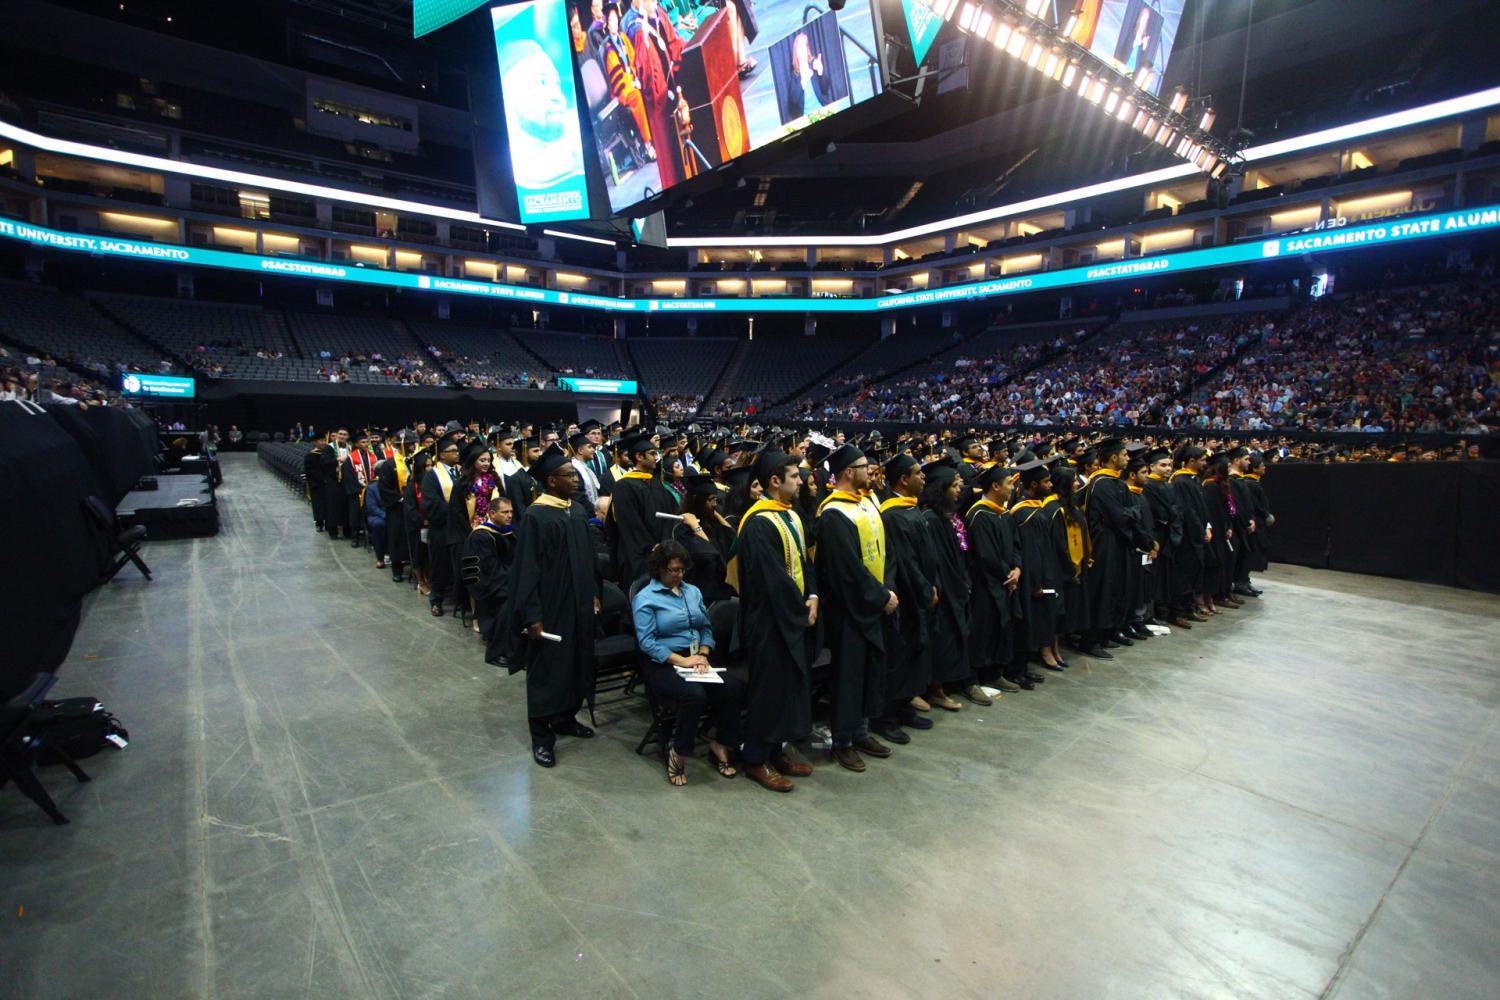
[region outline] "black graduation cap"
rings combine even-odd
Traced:
[[[681,442],[680,436],[674,433],[668,432],[661,435],[659,441],[659,447],[663,450],[674,448]]]
[[[1120,438],[1108,438],[1098,443],[1096,450],[1098,456],[1101,460],[1105,459],[1112,455],[1121,451],[1127,450],[1126,442]]]
[[[823,464],[832,452],[828,446],[815,442],[809,444],[805,454],[806,459],[809,465],[815,468]]]
[[[457,420],[451,420],[443,427],[445,434],[450,434],[463,431],[463,426]]]
[[[754,442],[740,438],[734,438],[728,442],[724,449],[725,452],[732,455],[755,450],[757,446]]]
[[[590,443],[589,439],[586,433],[581,432],[573,435],[568,439],[569,446],[575,451],[584,446]]]
[[[1155,464],[1160,461],[1170,458],[1170,452],[1167,448],[1161,447],[1150,450],[1146,456],[1146,460],[1148,464]]]
[[[736,488],[747,483],[752,473],[756,479],[764,483],[773,475],[780,473],[794,461],[782,451],[768,451],[760,453],[752,465],[742,467],[732,470],[724,476],[731,488]]]
[[[845,444],[830,454],[828,458],[828,465],[831,475],[836,477],[845,469],[857,461],[865,457],[860,449],[851,444]]]
[[[1013,457],[1016,468],[1028,463],[1033,462],[1038,460],[1038,456],[1030,449],[1025,449]]]
[[[988,489],[1016,474],[1018,470],[1014,467],[997,464],[985,469],[978,478],[978,483],[981,488]]]
[[[1028,462],[1016,466],[1016,471],[1020,472],[1023,483],[1032,484],[1046,478],[1050,478],[1050,462],[1038,459],[1034,459]]]
[[[974,445],[978,443],[978,438],[971,434],[965,434],[957,439],[955,445],[961,454]]]
[[[1134,455],[1149,450],[1149,445],[1142,442],[1131,442],[1126,445],[1125,449],[1129,455]]]
[[[945,483],[952,478],[959,475],[957,466],[948,458],[942,458],[926,463],[922,468],[928,482],[936,482]]]
[[[760,466],[760,459],[753,465],[740,466],[725,473],[723,479],[732,491],[747,487],[753,474],[757,479],[762,478],[756,473]],[[772,460],[770,467],[772,472],[785,466],[777,467]],[[778,455],[762,456],[762,459],[770,458],[775,459]],[[785,455],[781,455],[781,459],[785,459]]]
[[[715,496],[718,492],[718,488],[713,476],[702,474],[696,474],[685,477],[684,482],[688,496]]]
[[[596,429],[602,429],[603,425],[598,421],[590,418],[579,425],[579,431],[584,434]]]
[[[699,454],[696,454],[697,466],[709,473],[715,473],[720,465],[727,461],[727,456],[714,447],[711,446]]]
[[[362,430],[354,432],[351,436],[354,441],[368,440],[370,435],[365,431]]]
[[[1251,455],[1249,449],[1243,446],[1237,446],[1226,453],[1226,457],[1230,460],[1237,460]]]
[[[412,444],[417,442],[417,436],[414,431],[407,429],[402,429],[393,437],[397,442],[403,444]]]
[[[909,454],[902,453],[890,458],[884,465],[887,483],[894,483],[902,477],[909,474],[912,469],[919,467],[918,461]]]
[[[528,471],[532,478],[539,483],[545,483],[549,476],[563,466],[570,464],[569,457],[554,443],[543,451],[541,455]]]
[[[625,453],[633,456],[657,448],[649,435],[641,434],[621,442],[622,447]]]
[[[445,433],[438,441],[435,450],[439,454],[451,445],[462,449],[464,442],[464,435],[462,431]]]
[[[1070,456],[1083,443],[1080,439],[1071,437],[1062,440],[1058,445],[1059,450]]]
[[[1149,463],[1144,455],[1137,454],[1130,457],[1127,463],[1125,471],[1127,475],[1131,474],[1143,468],[1147,467]]]

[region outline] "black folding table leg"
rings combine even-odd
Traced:
[[[148,581],[153,579],[151,571],[136,552],[133,551],[129,553],[129,558]]]
[[[8,761],[0,762],[10,780],[14,781],[18,789],[40,807],[56,825],[65,825],[70,822],[60,811],[45,788],[36,777],[29,766]]]

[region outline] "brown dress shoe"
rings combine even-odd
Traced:
[[[930,711],[930,706],[928,702],[920,696],[913,696],[910,701],[911,706],[917,711],[922,712],[926,712]]]
[[[795,786],[792,782],[768,765],[762,764],[745,767],[744,774],[750,779],[768,790],[785,793],[793,791]]]
[[[769,763],[772,768],[780,774],[787,777],[810,777],[814,772],[812,766],[804,762],[794,761],[784,754],[778,754],[771,757]]]
[[[950,712],[956,712],[962,710],[962,705],[950,696],[945,693],[942,697],[936,697],[929,695],[928,700],[934,706]]]
[[[1177,628],[1187,630],[1191,630],[1192,626],[1185,618],[1179,617],[1175,617],[1169,620],[1169,624]]]
[[[840,766],[855,772],[862,772],[866,771],[866,766],[858,751],[851,747],[846,748],[835,748],[830,750],[830,755]]]
[[[867,735],[855,741],[853,745],[855,749],[863,754],[880,759],[889,758],[892,754],[891,748],[882,743],[872,735]]]

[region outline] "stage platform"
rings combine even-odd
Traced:
[[[148,540],[214,536],[219,532],[219,518],[215,494],[205,474],[158,474],[156,478],[159,487],[154,490],[131,490],[117,505],[117,515],[123,526],[143,525],[148,528]]]

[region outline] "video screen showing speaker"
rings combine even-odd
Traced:
[[[575,56],[611,208],[616,213],[718,166],[882,93],[876,18],[871,0],[850,0],[837,12],[809,0],[569,0]]]
[[[528,0],[490,10],[505,122],[505,138],[522,223],[547,223],[590,217],[584,150],[579,121],[577,94],[569,57],[571,34],[566,0]]]
[[[1078,0],[1072,6],[1072,38],[1114,68],[1135,78],[1138,85],[1154,94],[1159,93],[1187,0]],[[1064,19],[1071,15],[1061,12]]]

